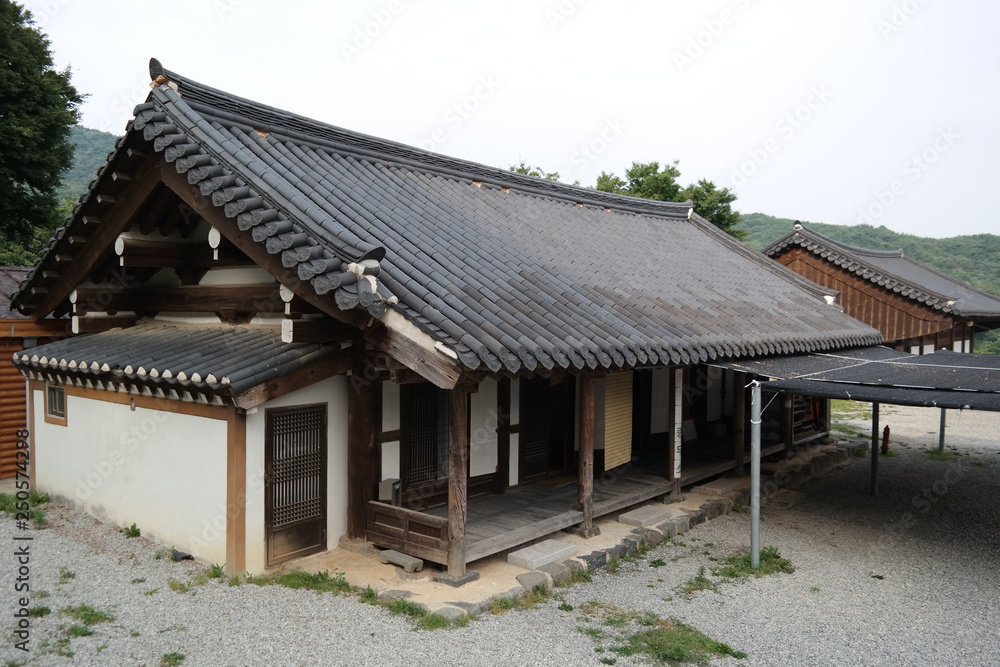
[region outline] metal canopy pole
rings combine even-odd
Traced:
[[[750,565],[752,569],[757,569],[760,564],[760,483],[761,419],[761,383],[754,379],[751,383],[751,413],[750,417],[751,435],[751,527]]]
[[[946,420],[946,409],[941,407],[940,412],[939,437],[939,451],[943,452],[945,442]]]
[[[879,402],[872,402],[872,409],[871,453],[871,495],[878,496],[878,471],[879,449]]]

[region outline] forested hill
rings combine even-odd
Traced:
[[[108,154],[113,150],[117,137],[110,133],[78,126],[73,126],[70,131],[70,141],[75,147],[74,161],[72,167],[63,173],[63,181],[58,191],[60,201],[70,200],[74,205],[79,197],[84,193],[99,169],[105,164]]]
[[[875,250],[903,250],[907,256],[930,266],[947,275],[994,294],[1000,294],[1000,235],[982,234],[937,239],[899,233],[882,226],[860,225],[846,226],[802,221],[805,226],[836,241],[861,248]],[[795,220],[773,217],[759,212],[743,215],[741,227],[749,232],[746,243],[759,251],[791,231]]]

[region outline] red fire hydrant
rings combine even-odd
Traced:
[[[883,433],[881,448],[881,453],[884,455],[889,452],[889,446],[890,430],[889,426],[885,426]]]

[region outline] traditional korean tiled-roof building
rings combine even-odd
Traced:
[[[236,97],[166,70],[151,62],[154,87],[96,180],[14,297],[14,306],[35,317],[67,313],[80,336],[14,358],[29,382],[34,426],[34,476],[43,489],[122,524],[135,521],[153,536],[242,572],[329,547],[340,536],[362,538],[446,565],[450,576],[461,581],[467,563],[564,528],[593,529],[592,517],[678,490],[682,485],[741,465],[744,445],[742,377],[703,362],[867,345],[881,341],[879,333],[828,304],[826,291],[735,241],[682,204],[641,200],[540,180],[359,134]],[[534,481],[568,475],[568,485],[550,485],[552,502],[526,519],[516,508],[535,504],[520,493]],[[103,434],[90,446],[67,449],[61,429]],[[593,489],[593,474],[629,464],[613,489]],[[393,482],[398,481],[400,506],[376,500]],[[49,413],[50,393],[62,414]],[[186,479],[192,495],[177,494]]]
[[[975,332],[1000,327],[1000,297],[980,290],[947,276],[905,255],[904,250],[880,251],[857,248],[832,240],[796,222],[792,231],[765,249],[764,253],[814,282],[840,293],[838,302],[848,314],[880,330],[886,342],[904,351],[920,354],[942,348],[960,352],[972,352]]]

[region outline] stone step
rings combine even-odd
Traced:
[[[707,483],[694,487],[692,491],[708,494],[726,496],[731,493],[740,491],[749,486],[748,478],[733,478],[717,479]]]
[[[664,522],[671,517],[672,513],[663,504],[657,504],[653,505],[647,505],[619,515],[618,521],[623,524],[640,528],[644,528]]]
[[[529,569],[537,569],[541,566],[571,557],[576,553],[576,546],[556,540],[549,539],[510,553],[507,559],[508,563]]]

